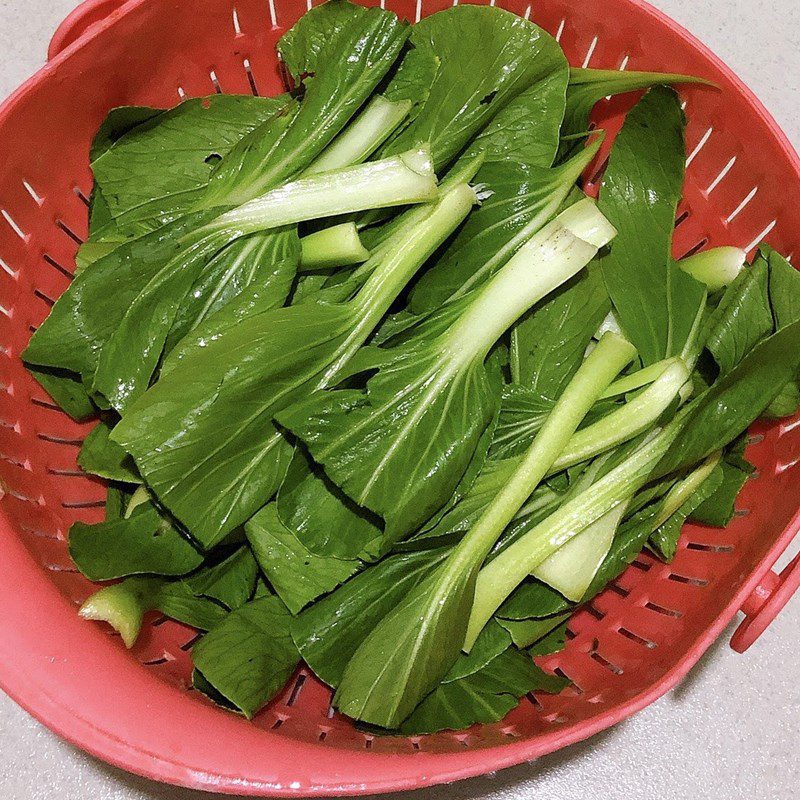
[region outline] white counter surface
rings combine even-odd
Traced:
[[[411,800],[528,800],[777,800],[800,799],[800,600],[795,599],[755,646],[744,657],[731,652],[727,643],[732,629],[726,632],[679,688],[628,721],[584,743],[539,760],[487,777],[395,797]],[[759,95],[800,149],[800,0],[655,0],[655,4],[686,26],[716,51]],[[8,800],[198,800],[209,795],[159,785],[109,767],[56,738],[0,692],[0,797]],[[4,97],[42,64],[49,37],[77,0],[0,0],[0,98]]]

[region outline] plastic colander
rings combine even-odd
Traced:
[[[585,738],[633,714],[675,685],[740,609],[747,615],[730,644],[742,652],[759,636],[800,584],[800,557],[778,575],[770,570],[800,527],[800,418],[753,427],[747,456],[759,469],[740,494],[737,517],[726,530],[687,525],[675,561],[667,566],[643,553],[624,575],[570,621],[567,649],[542,661],[544,668],[567,675],[574,684],[557,696],[530,695],[500,723],[422,737],[372,737],[330,709],[330,691],[303,670],[252,723],[217,708],[190,688],[192,629],[153,616],[132,652],[109,629],[79,620],[75,609],[95,587],[78,575],[67,553],[66,534],[74,520],[93,522],[103,517],[104,486],[78,469],[75,454],[90,425],[77,425],[60,412],[24,369],[18,356],[70,279],[76,249],[87,228],[86,199],[93,185],[87,159],[92,136],[111,107],[135,104],[171,106],[183,98],[217,92],[274,94],[280,87],[275,50],[276,40],[307,8],[296,0],[94,0],[79,7],[60,28],[51,45],[49,63],[5,104],[0,112],[0,427],[0,683],[8,693],[51,729],[105,761],[154,779],[221,792],[260,795],[347,795],[412,788],[476,775],[528,760]],[[676,231],[676,257],[709,244],[736,244],[750,249],[763,238],[789,256],[800,246],[800,162],[776,124],[744,85],[695,39],[654,9],[636,0],[513,0],[497,4],[537,22],[558,37],[573,65],[686,72],[710,78],[720,89],[686,89],[689,161],[687,182]],[[450,5],[453,0],[386,0],[387,7],[412,20]],[[627,105],[615,101],[598,110],[597,123],[614,133]]]

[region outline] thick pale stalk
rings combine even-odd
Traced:
[[[700,282],[706,284],[708,291],[712,293],[718,291],[731,283],[745,266],[747,255],[745,251],[739,248],[728,246],[714,248],[697,253],[678,262],[679,267],[685,272]]]
[[[322,153],[303,173],[303,177],[328,171],[363,162],[383,143],[408,115],[412,105],[411,101],[392,102],[380,95],[376,95],[359,115]]]
[[[585,198],[562,213],[531,238],[479,292],[474,302],[453,326],[449,336],[449,354],[455,363],[485,355],[504,332],[526,311],[576,274],[595,256],[599,248],[610,242],[617,232],[599,210],[593,200]]]
[[[652,530],[655,531],[683,506],[708,478],[721,460],[721,450],[710,456],[698,467],[685,478],[673,486],[663,499],[660,510],[652,522]]]
[[[575,433],[553,466],[553,473],[558,472],[587,460],[643,433],[656,423],[661,415],[674,401],[689,378],[689,371],[680,359],[674,359],[650,387],[617,410],[612,412],[605,417]]]
[[[363,245],[360,239],[356,225],[351,222],[326,228],[301,238],[301,262],[298,272],[305,272],[362,263],[369,258],[370,252]]]
[[[614,334],[605,334],[597,347],[586,359],[570,382],[515,471],[457,547],[454,556],[463,560],[465,564],[481,563],[505,529],[542,480],[601,392],[610,382],[636,355],[635,348],[626,340]],[[467,641],[467,650],[474,643]]]
[[[437,198],[438,189],[429,150],[424,147],[389,158],[293,181],[270,191],[260,197],[223,214],[208,224],[209,230],[224,230],[240,236],[305,221],[366,210],[433,201]]]
[[[564,505],[502,552],[481,570],[476,583],[475,597],[465,642],[465,649],[471,647],[481,630],[515,588],[544,561],[590,525],[633,496],[648,480],[653,470],[680,432],[683,422],[682,418],[677,418],[626,461],[614,469],[582,493]]]
[[[335,361],[326,371],[317,388],[326,387],[336,374],[362,344],[370,331],[376,326],[398,294],[420,267],[460,224],[467,216],[477,200],[474,190],[465,182],[448,191],[420,223],[412,228],[402,227],[389,239],[381,247],[363,267],[372,273],[352,302],[361,310],[354,317],[357,322]],[[370,264],[374,257],[375,265]]]
[[[591,524],[580,534],[566,544],[534,569],[533,576],[554,588],[568,599],[577,602],[581,600],[610,550],[617,529],[625,513],[628,503],[621,503],[598,520]]]
[[[619,396],[643,387],[653,382],[664,373],[666,369],[676,362],[677,357],[673,357],[655,363],[623,377],[612,383],[610,387],[603,393],[601,399],[605,399]]]

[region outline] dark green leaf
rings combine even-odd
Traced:
[[[547,655],[562,650],[565,644],[567,621],[573,612],[569,610],[551,617],[512,620],[500,619],[499,623],[508,631],[515,646],[522,648],[529,648],[528,653],[533,656]]]
[[[563,96],[567,67],[563,54],[555,40],[537,26],[512,13],[493,7],[464,6],[444,10],[423,19],[413,27],[410,40],[415,49],[408,54],[416,61],[413,69],[397,71],[403,84],[401,93],[390,90],[391,99],[406,97],[416,101],[417,85],[427,100],[416,111],[413,120],[386,148],[386,153],[398,153],[423,143],[430,143],[436,170],[450,163],[489,122],[518,95],[535,85],[542,96],[540,109],[552,116],[548,121],[554,129],[563,115]],[[519,138],[501,132],[521,123],[520,119],[512,115],[502,120],[493,134],[504,147]],[[550,134],[539,147],[546,149],[552,147]],[[485,143],[493,148],[497,142],[490,139]]]
[[[721,373],[725,374],[735,367],[748,352],[761,340],[773,332],[773,321],[769,297],[769,272],[767,262],[758,258],[752,266],[743,270],[726,290],[719,304],[711,315],[706,325],[705,344],[719,366]]]
[[[360,562],[343,560],[317,555],[306,548],[294,532],[285,527],[279,518],[275,504],[269,504],[244,525],[247,537],[260,567],[277,593],[292,613],[296,614],[308,604],[322,595],[328,594],[362,568]]]
[[[353,311],[349,306],[311,303],[254,314],[225,329],[225,334],[207,339],[205,346],[190,350],[133,406],[115,430],[114,438],[133,454],[140,470],[162,503],[207,547],[221,539],[226,532],[245,522],[279,488],[292,450],[272,423],[273,413],[330,365],[353,325]]]
[[[291,616],[278,597],[269,596],[256,599],[233,611],[194,646],[192,653],[195,666],[211,686],[246,716],[250,718],[280,690],[297,667],[299,657],[289,631]]]
[[[197,236],[195,230],[214,215],[199,214],[185,217],[160,230],[121,245],[75,278],[34,335],[22,357],[29,363],[64,369],[82,375],[85,381],[90,383],[96,370],[101,349],[120,325],[129,308],[147,285],[185,246],[184,237]]]
[[[577,68],[571,68],[567,94],[566,109],[562,133],[562,137],[572,136],[587,131],[589,124],[589,116],[595,104],[606,97],[649,88],[658,84],[662,85],[703,82],[702,79],[678,74]]]
[[[26,365],[33,376],[51,398],[64,412],[77,421],[84,421],[96,415],[97,409],[91,400],[79,376],[72,372],[55,368]]]
[[[341,390],[318,393],[278,414],[276,419],[305,443],[314,461],[322,466],[329,478],[359,505],[383,517],[386,525],[377,556],[426,522],[452,495],[472,459],[482,435],[495,413],[496,400],[482,362],[456,373],[443,369],[442,357],[435,347],[421,348],[413,345],[388,351],[382,368],[367,382],[367,391]],[[440,373],[446,376],[446,380],[432,381]]]
[[[310,552],[325,558],[344,559],[352,564],[353,560],[362,557],[369,560],[380,551],[380,541],[383,535],[381,520],[356,504],[333,483],[319,467],[310,463],[307,455],[298,447],[279,491],[277,502],[277,511],[282,522]]]
[[[88,435],[84,441],[77,459],[77,463],[85,472],[118,482],[138,484],[142,482],[135,467],[133,460],[124,449],[109,439],[112,428],[107,422],[101,421]]]
[[[658,466],[656,475],[665,475],[680,468],[691,466],[715,451],[723,448],[746,430],[753,421],[759,417],[785,384],[794,379],[800,367],[800,322],[795,322],[783,328],[754,347],[731,372],[724,376],[695,400],[688,408],[686,421],[679,435]]]
[[[685,159],[684,132],[685,120],[678,96],[670,89],[657,86],[631,112],[614,144],[600,195],[600,208],[619,232],[608,253],[600,259],[603,277],[624,333],[636,347],[645,367],[671,355],[679,355],[686,344],[699,311],[705,303],[705,287],[685,273],[671,259],[671,245],[677,205],[682,193]]]
[[[202,563],[203,557],[182,534],[177,531],[156,509],[150,502],[136,510],[130,518],[90,525],[79,522],[73,525],[69,533],[69,553],[78,568],[90,580],[101,581],[139,574],[170,575],[174,576],[187,574]]]
[[[225,156],[237,142],[257,127],[271,119],[291,101],[286,95],[273,98],[227,95],[214,95],[206,98],[191,99],[168,111],[128,109],[116,109],[114,115],[136,112],[127,122],[143,117],[100,150],[100,139],[96,139],[92,160],[92,169],[113,217],[122,217],[123,224],[152,220],[155,227],[186,212],[197,200],[210,177],[216,161]],[[119,131],[121,120],[113,119],[114,132],[106,130],[101,133],[103,139]]]
[[[106,522],[110,522],[118,520],[123,517],[127,501],[130,496],[125,487],[111,483],[108,485],[107,492],[104,518]]]
[[[348,662],[371,630],[416,586],[430,575],[442,562],[448,551],[440,549],[393,555],[368,568],[301,613],[292,623],[292,634],[304,660],[320,679],[332,686],[338,686]]]
[[[540,397],[555,401],[562,393],[584,359],[587,346],[610,310],[610,303],[600,270],[591,265],[571,281],[529,312],[517,323],[512,333],[511,367],[513,380],[523,386],[531,388]]]
[[[469,654],[462,654],[442,680],[443,684],[462,679],[479,671],[508,648],[510,643],[510,637],[506,629],[493,620],[485,626],[472,648]]]
[[[718,527],[726,527],[735,516],[735,502],[741,490],[754,470],[752,466],[742,458],[728,454],[720,464],[721,476],[721,482],[718,488],[696,508],[691,513],[690,517],[693,521]]]
[[[800,319],[800,273],[784,258],[774,250],[766,245],[762,245],[753,266],[766,259],[769,266],[769,297],[774,317],[776,331]]]
[[[442,684],[423,700],[410,716],[399,728],[404,735],[420,735],[446,729],[460,730],[477,723],[491,723],[501,719],[518,704],[519,698],[533,691],[557,693],[567,686],[569,681],[544,672],[534,664],[531,658],[510,647],[478,671],[456,681]]]

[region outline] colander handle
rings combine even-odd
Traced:
[[[105,19],[125,4],[128,0],[85,0],[61,23],[52,38],[48,50],[48,60],[52,60],[64,50],[75,42],[88,32],[90,28]]]
[[[746,616],[731,638],[730,645],[733,650],[739,653],[745,652],[761,635],[778,615],[800,586],[800,554],[799,552],[779,574],[772,570],[767,571],[762,579],[743,605],[741,610]]]

